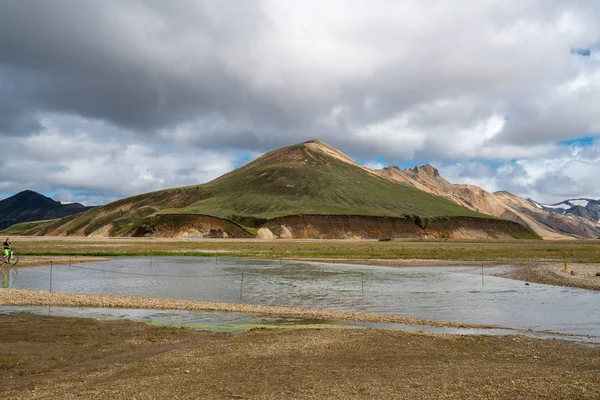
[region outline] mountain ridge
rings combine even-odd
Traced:
[[[531,228],[544,239],[569,239],[578,238],[595,239],[600,236],[600,201],[598,209],[598,218],[594,221],[583,216],[587,215],[580,211],[581,205],[576,205],[562,213],[553,212],[550,207],[542,205],[529,199],[524,199],[504,190],[491,193],[477,186],[464,184],[453,184],[442,177],[437,169],[429,164],[418,167],[401,169],[394,166],[381,169],[377,171],[380,175],[404,184],[410,185],[433,194],[438,195],[472,210],[521,223]]]
[[[41,194],[31,190],[25,190],[0,201],[0,229],[5,229],[13,225],[24,222],[55,219],[87,211],[94,207],[87,207],[77,203],[73,203],[63,204]]]
[[[587,198],[578,198],[574,199],[568,199],[552,205],[548,205],[536,202],[530,199],[536,206],[559,214],[568,215],[572,215],[581,217],[596,223],[600,223],[600,200],[596,200]]]

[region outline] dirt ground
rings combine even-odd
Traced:
[[[415,399],[532,399],[600,399],[600,349],[559,341],[538,340],[519,337],[468,337],[416,334],[397,331],[364,329],[354,330],[334,329],[312,330],[259,330],[239,335],[219,334],[172,328],[159,328],[128,321],[108,321],[28,315],[0,316],[0,398],[53,398],[206,399],[320,399],[325,398],[348,399]]]

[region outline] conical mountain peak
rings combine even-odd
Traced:
[[[339,150],[335,148],[324,142],[316,139],[302,143],[306,148],[310,151],[327,155],[348,163],[359,165],[355,161],[345,154]]]
[[[289,164],[289,163],[298,164],[317,164],[326,165],[332,162],[339,161],[362,168],[362,167],[347,155],[326,143],[316,139],[274,150],[263,155],[251,163],[246,166],[251,167],[260,164],[268,163],[274,165],[282,163]]]

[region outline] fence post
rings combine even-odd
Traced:
[[[240,301],[242,300],[243,292],[244,273],[242,272],[241,276],[240,293]]]
[[[52,283],[53,267],[53,262],[51,259],[50,268],[50,286],[49,291],[52,292]]]

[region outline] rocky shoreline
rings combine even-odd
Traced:
[[[595,275],[600,272],[600,264],[582,263],[568,263],[566,272],[563,263],[551,262],[553,263],[530,263],[517,265],[515,269],[504,274],[503,277],[519,280],[538,283],[579,288],[593,290],[600,290],[600,276]]]

